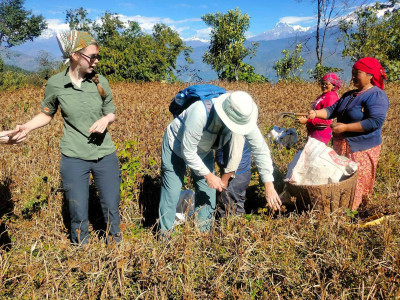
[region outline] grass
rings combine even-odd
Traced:
[[[3,146],[0,161],[0,243],[0,299],[9,299],[399,299],[400,289],[399,161],[400,143],[398,139],[400,124],[396,116],[400,106],[399,85],[388,85],[386,91],[392,104],[383,131],[384,140],[374,192],[368,207],[352,217],[344,210],[326,217],[317,212],[272,214],[265,206],[265,200],[255,171],[248,191],[247,215],[220,220],[208,234],[199,232],[191,221],[179,226],[168,242],[159,240],[154,233],[160,188],[160,160],[161,142],[165,128],[172,118],[168,110],[169,101],[184,85],[148,84],[112,84],[118,117],[117,122],[111,126],[110,131],[117,146],[121,167],[126,174],[120,207],[124,240],[120,246],[107,245],[96,223],[96,215],[92,210],[91,238],[87,247],[71,247],[68,238],[68,217],[60,185],[58,144],[62,133],[62,123],[59,112],[50,125],[31,133],[27,141],[19,146]],[[305,129],[295,124],[276,124],[276,115],[283,111],[304,112],[318,95],[318,86],[313,84],[220,84],[227,89],[248,91],[259,105],[259,125],[265,135],[272,125],[293,126],[299,131],[300,142],[291,150],[270,144],[275,167],[276,186],[279,191],[283,186],[281,180],[293,155],[305,144]],[[29,119],[39,112],[43,89],[31,88],[0,93],[0,123],[5,130]],[[392,216],[379,225],[363,228],[357,226],[358,221],[377,212]]]

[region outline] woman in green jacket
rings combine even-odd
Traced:
[[[112,94],[107,80],[103,76],[95,75],[94,71],[99,59],[97,42],[86,32],[73,30],[67,34],[58,34],[57,38],[64,57],[70,64],[67,69],[51,77],[46,84],[45,95],[41,105],[41,112],[29,121],[22,125],[18,125],[14,131],[13,141],[18,142],[26,138],[31,131],[49,124],[59,107],[63,118],[63,135],[60,143],[61,157],[60,169],[63,186],[69,207],[71,222],[71,243],[76,244],[88,244],[88,207],[90,174],[92,174],[97,188],[99,192],[102,209],[109,232],[118,243],[121,239],[119,209],[120,173],[118,159],[115,152],[115,147],[107,129],[108,125],[115,121],[115,107],[112,100]]]

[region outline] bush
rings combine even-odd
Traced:
[[[255,68],[252,66],[246,63],[241,62],[239,65],[238,74],[238,81],[242,82],[251,83],[265,83],[269,82],[268,78],[262,75],[255,73]],[[233,82],[236,81],[235,72],[234,67],[230,64],[222,74],[222,76],[225,80]]]
[[[0,90],[14,90],[25,87],[28,85],[27,76],[21,73],[10,71],[4,71],[6,72],[1,72],[0,77]]]
[[[310,74],[310,78],[318,82],[322,79],[324,75],[330,72],[332,72],[339,73],[337,72],[343,73],[343,69],[325,66],[324,66],[320,64],[316,64],[315,68],[313,69],[311,69],[307,72]]]
[[[4,63],[0,55],[0,72],[3,72],[4,70]]]

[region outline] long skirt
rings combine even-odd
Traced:
[[[352,210],[357,210],[362,202],[365,206],[368,202],[368,197],[371,193],[373,189],[375,178],[376,171],[381,149],[381,145],[376,146],[372,148],[365,150],[356,152],[352,152],[348,143],[345,139],[339,139],[333,138],[333,147],[334,151],[340,155],[345,156],[355,161],[358,165],[358,175],[357,184],[354,201],[353,200]]]

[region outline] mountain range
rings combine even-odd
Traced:
[[[278,23],[273,29],[247,39],[244,46],[250,46],[250,42],[258,42],[257,54],[251,59],[246,58],[244,62],[248,63],[254,67],[256,73],[261,74],[275,82],[277,78],[273,66],[279,59],[283,58],[282,50],[287,49],[293,51],[297,43],[301,42],[304,46],[300,55],[305,59],[301,75],[305,79],[309,79],[309,75],[307,71],[314,68],[317,61],[315,50],[316,46],[315,32],[315,28],[306,28],[298,26],[294,26],[284,23]],[[350,80],[352,62],[347,58],[343,58],[341,54],[344,47],[343,43],[338,43],[338,39],[340,34],[337,28],[333,28],[328,30],[327,36],[324,47],[324,65],[344,69],[340,76],[345,80]],[[209,65],[203,63],[202,56],[209,47],[208,43],[197,40],[195,41],[186,41],[187,45],[193,48],[191,55],[194,62],[190,69],[198,69],[198,75],[205,81],[213,80],[217,78],[216,72],[211,69]],[[178,58],[177,66],[183,66],[185,63],[183,56]],[[180,78],[184,81],[190,81],[191,77],[187,75]]]
[[[254,42],[261,41],[274,40],[287,38],[305,35],[311,33],[315,31],[315,27],[304,27],[297,25],[291,25],[287,23],[282,22],[278,22],[272,30],[266,31],[261,34],[251,37],[246,40],[251,41],[256,41]]]
[[[311,69],[315,66],[316,61],[315,48],[315,28],[296,26],[290,25],[286,23],[278,23],[274,28],[255,36],[249,37],[245,44],[249,46],[251,42],[256,42],[259,44],[256,55],[251,59],[246,59],[245,62],[253,66],[256,72],[263,75],[272,80],[276,80],[276,74],[272,67],[276,61],[283,57],[282,52],[283,49],[293,50],[298,42],[303,42],[303,49],[301,55],[306,61],[303,67],[303,78],[309,78],[306,70]],[[52,56],[54,60],[60,60],[60,51],[55,36],[48,39],[38,39],[10,49],[1,49],[1,55],[6,64],[13,65],[29,71],[34,71],[39,68],[37,57],[41,51],[46,51]],[[325,65],[344,69],[344,79],[350,79],[349,71],[351,67],[350,60],[341,58],[341,53],[343,46],[337,43],[338,33],[333,29],[329,32],[325,47]],[[195,69],[198,76],[205,81],[216,80],[218,75],[213,71],[209,65],[203,63],[202,58],[209,45],[207,41],[195,39],[185,41],[187,45],[193,48],[191,55],[194,63],[190,68]],[[184,66],[185,63],[183,55],[177,59],[177,66]],[[179,78],[184,81],[191,81],[191,76],[183,74]]]

